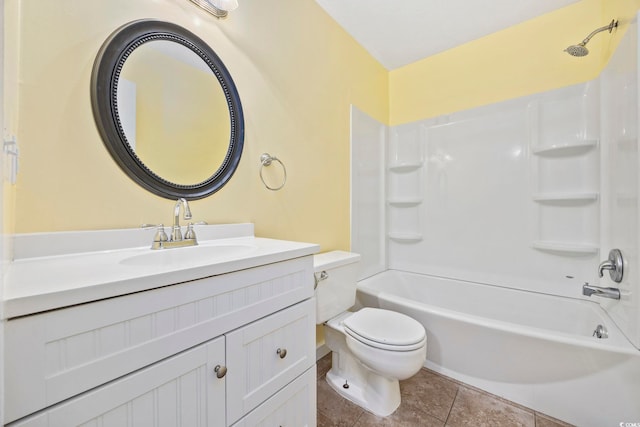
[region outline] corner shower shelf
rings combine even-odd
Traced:
[[[575,142],[556,144],[534,148],[532,150],[533,154],[544,156],[561,156],[581,154],[597,146],[598,144],[598,139],[587,139],[577,142]]]
[[[422,167],[422,162],[402,162],[400,163],[395,163],[388,165],[388,169],[393,172],[410,172],[418,169]]]
[[[389,199],[388,202],[389,205],[397,207],[413,207],[418,205],[422,202],[422,198],[396,198],[394,199]]]
[[[598,200],[598,192],[569,192],[567,193],[537,193],[532,196],[532,199],[536,202],[544,203],[565,202],[589,202]]]
[[[387,234],[389,238],[395,241],[402,242],[418,242],[422,240],[422,234],[418,233],[401,233],[391,232]]]
[[[532,243],[532,247],[536,249],[555,252],[561,252],[582,255],[598,254],[599,250],[598,246],[591,244],[582,244],[562,242],[539,240]]]

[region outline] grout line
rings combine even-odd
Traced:
[[[364,414],[366,412],[362,411],[356,419],[355,418],[353,425],[352,423],[352,427],[357,425],[359,420]]]
[[[453,408],[458,397],[458,396],[460,389],[460,385],[457,385],[456,390],[456,394],[453,400],[448,412],[445,420],[444,421],[445,423],[443,427],[446,427],[446,425],[451,414]]]

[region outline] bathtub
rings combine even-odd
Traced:
[[[640,351],[632,346],[597,302],[548,295],[400,271],[389,270],[358,282],[357,302],[363,306],[379,307],[404,313],[420,321],[428,332],[426,368],[578,426],[618,426],[622,423],[640,423]],[[598,325],[602,325],[608,330],[608,338],[601,339],[591,336]]]

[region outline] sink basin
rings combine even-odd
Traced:
[[[129,257],[120,261],[120,264],[134,266],[154,266],[183,265],[187,264],[192,265],[200,265],[207,264],[227,258],[231,258],[247,254],[257,249],[254,245],[231,244],[223,244],[219,245],[203,245],[179,248],[152,250],[142,254]]]

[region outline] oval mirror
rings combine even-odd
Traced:
[[[196,199],[205,197],[220,189],[232,176],[240,161],[244,139],[244,123],[239,95],[229,72],[214,51],[202,40],[187,30],[174,24],[152,20],[142,20],[129,23],[116,30],[104,43],[97,56],[91,77],[91,98],[94,117],[103,141],[109,152],[121,169],[143,187],[162,197]]]

